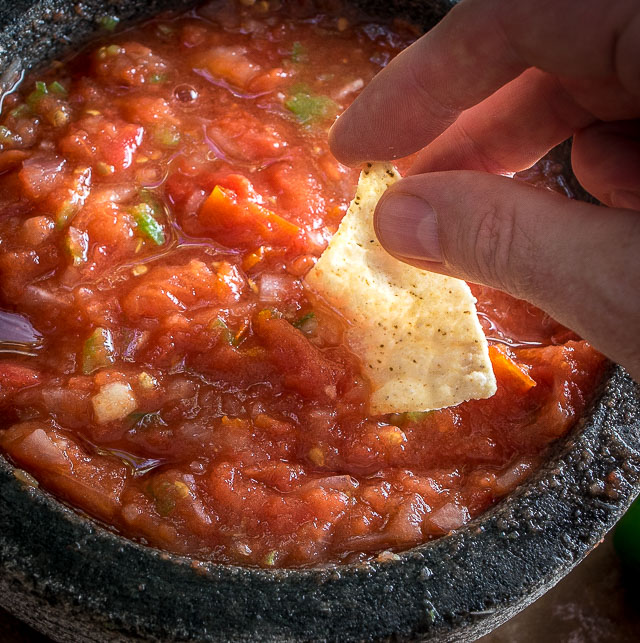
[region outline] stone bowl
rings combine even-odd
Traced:
[[[498,626],[547,591],[599,543],[640,490],[640,390],[622,369],[612,365],[596,399],[571,433],[556,445],[546,465],[507,498],[459,531],[401,554],[397,560],[305,570],[261,570],[199,562],[132,543],[55,500],[51,495],[16,478],[14,467],[0,456],[0,605],[56,641],[329,641],[417,640],[422,641],[471,641]],[[97,30],[97,19],[108,12],[128,21],[169,7],[187,6],[187,1],[104,0],[16,0],[0,5],[0,75],[19,58],[27,69],[49,60],[72,45],[79,45]],[[359,1],[372,15],[404,15],[428,29],[453,5],[442,0]],[[567,147],[556,152],[568,168]]]

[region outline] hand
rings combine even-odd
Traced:
[[[375,216],[376,231],[383,246],[397,258],[422,268],[499,288],[539,306],[640,378],[640,5],[637,0],[463,0],[437,26],[401,54],[376,77],[335,124],[329,137],[335,157],[350,165],[373,160],[392,160],[422,149],[408,175],[391,188],[380,201]],[[500,176],[529,167],[555,145],[573,135],[572,169],[583,186],[609,208],[580,202]]]

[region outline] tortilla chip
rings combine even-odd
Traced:
[[[363,362],[363,369],[372,384],[371,413],[376,414],[437,409],[458,404],[466,400],[490,397],[497,389],[489,357],[487,342],[477,317],[475,301],[467,284],[463,281],[414,268],[395,259],[382,248],[374,234],[373,215],[376,204],[386,189],[400,178],[394,166],[386,164],[368,164],[361,174],[356,196],[330,244],[306,278],[306,282],[350,322],[347,343]]]

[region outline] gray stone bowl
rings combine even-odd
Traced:
[[[398,560],[311,570],[259,570],[197,562],[133,543],[66,507],[45,492],[19,481],[11,464],[0,457],[0,605],[57,641],[342,641],[381,640],[470,641],[496,627],[548,590],[596,546],[640,490],[640,396],[637,385],[618,367],[612,366],[593,405],[568,437],[558,443],[546,465],[506,499],[458,532],[401,554]],[[107,12],[129,20],[168,7],[186,6],[187,1],[101,0],[16,0],[0,5],[0,74],[18,57],[30,68],[55,56],[72,44],[80,44],[96,30],[96,19]],[[362,2],[373,15],[404,14],[428,28],[452,6],[445,1],[406,0]],[[560,158],[567,159],[566,149],[559,149]]]

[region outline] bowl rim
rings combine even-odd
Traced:
[[[407,640],[471,640],[493,629],[532,602],[570,571],[604,536],[640,491],[640,388],[620,367],[613,367],[602,383],[602,390],[574,429],[557,443],[552,457],[508,497],[458,531],[399,554],[396,560],[305,569],[266,570],[204,562],[172,554],[127,540],[90,518],[62,504],[47,492],[18,480],[12,464],[0,455],[0,605],[58,641],[101,640],[200,640],[204,641],[375,640],[391,637]],[[45,59],[65,46],[64,37],[80,42],[95,29],[96,19],[105,12],[100,1],[83,3],[87,13],[58,20],[57,13],[71,10],[74,0],[18,0],[13,7],[0,8],[0,53],[7,61],[17,52],[29,52],[32,60]],[[118,0],[109,9],[128,18],[161,9],[161,0],[134,3]],[[441,15],[456,2],[433,0],[433,8]],[[53,23],[63,37],[62,42],[50,35]],[[192,5],[191,0],[180,0],[171,4]],[[96,552],[88,561],[86,551]]]

